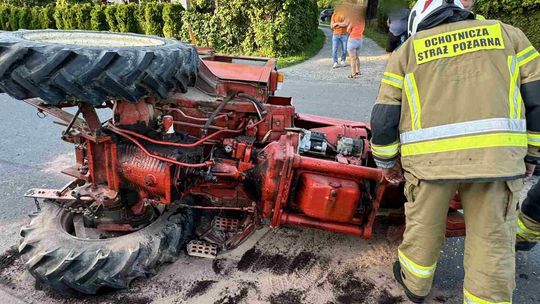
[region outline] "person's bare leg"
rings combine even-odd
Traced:
[[[360,70],[361,64],[358,52],[356,52],[356,58],[357,66],[356,70],[358,75],[362,74],[361,73]]]
[[[356,74],[358,65],[357,66],[357,62],[356,62],[358,58],[356,55],[356,51],[354,50],[349,50],[348,52],[351,59],[351,76],[355,77],[353,76]]]

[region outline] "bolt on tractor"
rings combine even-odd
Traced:
[[[60,138],[74,146],[74,166],[61,171],[74,179],[61,189],[31,189],[24,196],[35,199],[37,211],[30,215],[32,221],[22,228],[19,250],[26,267],[37,280],[60,292],[96,293],[103,288],[126,289],[134,278],[151,276],[162,263],[175,261],[184,251],[189,255],[213,258],[219,253],[236,247],[263,225],[275,228],[285,225],[304,226],[353,235],[365,239],[370,239],[375,219],[387,216],[403,216],[404,197],[403,188],[388,186],[374,162],[370,149],[370,126],[365,123],[296,113],[291,98],[275,95],[284,78],[277,70],[275,59],[225,56],[173,40],[144,35],[81,31],[36,30],[0,34],[0,90],[59,120],[55,122],[66,127]],[[465,231],[456,203],[449,212],[448,235],[459,236]]]

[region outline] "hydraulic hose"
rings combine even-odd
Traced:
[[[239,93],[238,96],[239,97],[246,99],[247,99],[255,104],[258,108],[263,116],[266,116],[267,112],[268,113],[266,109],[262,103],[257,99],[251,96],[244,93]]]
[[[194,168],[201,168],[213,166],[214,162],[212,160],[201,163],[193,164],[181,162],[177,161],[173,159],[156,155],[150,152],[139,142],[136,139],[125,133],[117,130],[118,129],[110,128],[113,132],[129,140],[139,148],[143,153],[152,158],[165,162],[177,165],[181,167]]]
[[[177,147],[186,148],[193,148],[199,146],[203,144],[207,141],[212,139],[219,135],[226,133],[240,133],[242,130],[242,125],[236,130],[222,129],[205,137],[200,139],[193,143],[178,143],[161,141],[150,138],[138,133],[128,130],[123,129],[112,125],[106,127],[116,133],[120,133],[120,135],[127,134],[142,139],[151,143],[162,145]]]
[[[222,101],[220,104],[214,111],[206,122],[202,129],[203,136],[204,135],[206,135],[210,126],[212,125],[215,119],[224,108],[227,104],[229,102],[233,99],[235,95],[231,93],[229,93]]]

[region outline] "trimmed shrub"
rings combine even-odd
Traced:
[[[64,7],[56,6],[53,15],[53,17],[55,21],[55,25],[57,29],[62,29],[64,28],[64,24],[62,16],[63,16],[64,12]],[[16,29],[11,29],[14,30]]]
[[[119,30],[118,23],[116,17],[116,12],[117,6],[113,5],[109,5],[105,8],[104,12],[107,25],[110,31],[114,32],[118,32]]]
[[[15,6],[12,6],[9,12],[8,18],[9,28],[10,30],[14,31],[19,29],[19,12],[20,8]]]
[[[0,30],[10,30],[9,22],[10,10],[10,6],[4,4],[0,4]]]
[[[47,6],[41,8],[39,15],[39,29],[55,29],[56,27],[54,16],[55,11],[55,7],[51,5],[47,5]]]
[[[26,6],[25,6],[18,8],[18,28],[21,29],[31,29],[31,8]]]
[[[540,49],[540,0],[526,0],[522,1],[510,0],[478,0],[476,4],[475,10],[487,18],[500,20],[504,22],[520,28],[527,36],[533,45],[538,49]]]
[[[41,8],[36,6],[30,8],[30,20],[29,29],[40,29],[41,27],[40,22],[40,18]]]
[[[316,0],[197,0],[191,10],[185,12],[181,5],[170,3],[162,4],[155,1],[145,1],[141,4],[115,5],[106,5],[85,3],[75,4],[68,1],[58,2],[56,6],[52,5],[31,7],[0,3],[0,30],[16,30],[20,28],[46,28],[108,30],[118,32],[132,32],[163,36],[191,41],[190,27],[199,46],[212,46],[216,51],[232,54],[248,54],[274,57],[288,55],[299,52],[315,37],[318,25],[318,10]]]
[[[276,1],[252,0],[248,2],[251,4],[250,15],[251,24],[253,28],[256,48],[261,55],[265,56],[288,55],[297,52],[302,51],[304,45],[314,37],[318,26],[318,8],[316,2],[312,0],[292,0]]]
[[[63,10],[62,17],[63,29],[68,30],[77,29],[77,25],[76,16],[77,6],[64,6],[66,7],[61,7],[62,12]]]
[[[163,11],[163,19],[164,23],[163,32],[164,36],[168,38],[173,38],[180,39],[181,31],[182,30],[183,6],[178,4],[167,3],[169,4],[164,4]]]
[[[115,14],[118,28],[118,31],[123,32],[129,32],[136,33],[141,32],[138,21],[136,17],[137,10],[138,4],[128,4],[126,5],[119,5],[116,10]]]
[[[80,29],[89,30],[92,28],[91,23],[91,13],[93,9],[92,5],[88,3],[84,3],[86,4],[72,6],[75,11],[75,25],[77,29]]]
[[[139,33],[145,33],[146,31],[146,27],[145,10],[145,6],[143,5],[138,5],[135,13],[136,15],[136,19],[138,23],[138,28],[139,28],[141,32]]]
[[[322,9],[331,8],[335,6],[338,2],[338,0],[317,0],[317,4],[319,9],[322,10]]]
[[[105,15],[104,11],[105,7],[101,5],[95,5],[92,9],[91,14],[90,12],[91,20],[91,29],[97,31],[105,31],[109,29]]]
[[[190,42],[193,42],[190,34],[189,29],[191,26],[196,43],[200,46],[211,46],[219,50],[216,46],[212,37],[214,32],[211,26],[209,26],[212,22],[212,14],[208,13],[202,13],[195,11],[190,10],[184,12],[183,17],[181,40]]]
[[[144,13],[146,26],[145,29],[145,33],[149,35],[156,35],[163,36],[163,30],[164,24],[162,15],[163,5],[159,3],[148,3],[145,5],[145,9]]]
[[[249,8],[248,1],[241,0],[239,1],[228,1],[222,0],[217,3],[218,8],[212,17],[211,24],[210,26],[214,32],[213,36],[213,46],[226,53],[238,53],[243,52],[243,46],[247,37],[254,37],[249,33],[251,33],[249,17],[247,11]],[[253,52],[253,47],[246,49],[244,53],[249,53]]]

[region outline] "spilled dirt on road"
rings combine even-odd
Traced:
[[[20,257],[17,247],[13,246],[5,252],[0,256],[0,283],[7,286],[11,286],[11,275],[10,271],[13,267]]]
[[[406,303],[398,286],[394,283],[391,271],[391,264],[395,259],[396,245],[386,240],[387,227],[377,227],[373,240],[362,240],[355,237],[299,227],[285,227],[275,230],[263,228],[239,248],[221,255],[215,260],[182,256],[176,263],[163,266],[155,277],[135,281],[129,290],[109,291],[99,296],[61,296],[38,284],[25,270],[20,260],[9,257],[4,272],[10,276],[10,292],[26,301],[36,303],[134,303],[138,304],[153,303],[189,303],[230,304],[234,303],[325,304],[371,303],[378,304]],[[458,303],[459,295],[452,295],[450,291],[435,291],[433,303],[441,303],[435,300],[445,299],[444,303]]]

